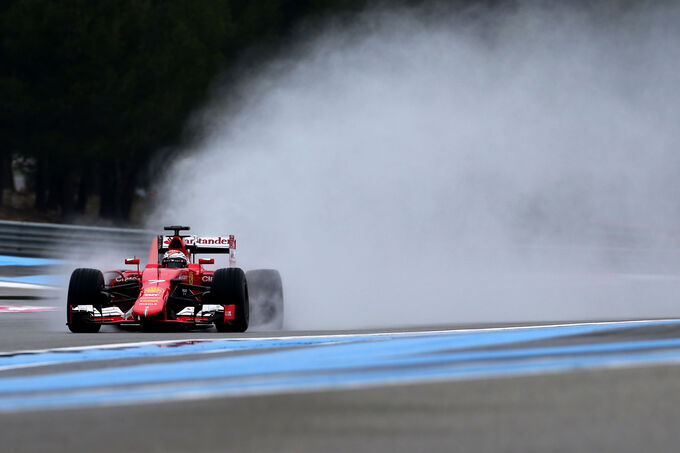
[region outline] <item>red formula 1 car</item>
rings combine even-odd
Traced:
[[[281,329],[283,318],[283,300],[281,278],[277,270],[263,269],[246,272],[236,266],[234,252],[236,245],[234,236],[203,237],[179,234],[190,229],[184,226],[169,226],[164,229],[173,232],[173,236],[159,236],[153,240],[146,268],[140,272],[140,259],[125,259],[125,265],[137,265],[137,270],[121,270],[102,272],[96,269],[80,268],[73,271],[70,280],[67,299],[67,326],[72,333],[97,333],[104,324],[156,327],[161,325],[194,328],[215,326],[220,332],[245,332],[252,322]],[[229,254],[229,267],[208,271],[203,265],[214,264],[214,258],[196,260],[196,254]]]

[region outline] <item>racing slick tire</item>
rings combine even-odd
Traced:
[[[253,324],[264,325],[276,329],[281,329],[283,325],[284,307],[282,281],[280,274],[277,270],[271,269],[258,269],[246,271],[246,277],[251,305],[251,317]]]
[[[245,332],[249,324],[250,306],[247,283],[245,274],[243,270],[239,268],[223,268],[215,271],[213,277],[211,285],[211,303],[223,305],[234,305],[234,320],[226,321],[217,318],[214,322],[216,329],[221,332]]]
[[[73,271],[70,279],[67,300],[67,325],[70,331],[74,333],[97,333],[100,329],[102,324],[92,322],[90,313],[72,313],[72,307],[79,305],[90,305],[99,306],[100,310],[103,296],[102,291],[104,287],[104,278],[102,272],[96,269],[82,268],[78,268]]]

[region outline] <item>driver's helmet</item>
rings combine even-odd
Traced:
[[[169,268],[185,268],[188,264],[188,259],[186,255],[181,251],[176,250],[172,250],[165,253],[162,260],[162,266]]]

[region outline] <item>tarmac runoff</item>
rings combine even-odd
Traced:
[[[0,314],[5,313],[17,313],[29,311],[44,311],[55,308],[44,306],[38,310],[22,305],[18,306],[13,304],[3,303],[1,301],[15,300],[40,300],[49,299],[63,283],[63,278],[50,270],[63,263],[63,261],[54,259],[10,256],[0,255]]]
[[[605,452],[676,451],[680,436],[680,368],[677,363],[680,320],[652,320],[632,322],[562,324],[558,325],[436,329],[408,332],[264,333],[215,338],[218,333],[175,333],[165,337],[174,340],[116,342],[122,340],[154,338],[158,335],[60,335],[83,344],[73,347],[8,351],[1,356],[6,366],[28,365],[0,372],[1,399],[6,412],[0,413],[0,431],[6,451],[76,451],[96,448],[99,452],[128,451],[180,451],[345,452],[349,450],[385,452],[415,451],[544,452],[598,451]],[[411,362],[406,368],[425,369],[458,368],[486,372],[427,380],[381,380],[354,386],[307,387],[283,391],[200,394],[214,386],[235,385],[267,375],[274,379],[284,362],[318,368],[298,373],[317,380],[321,375],[362,375],[381,371],[363,364],[350,371],[352,356],[381,359],[382,363],[403,359]],[[140,389],[172,392],[175,384],[193,385],[193,394],[186,398],[161,397],[154,400],[89,401],[79,405],[45,405],[45,400],[60,394],[69,398],[98,398],[107,391],[119,397],[129,391],[137,397]],[[195,375],[188,380],[156,379],[143,383],[144,370],[160,372],[180,367]],[[230,369],[231,378],[205,379],[205,364],[212,360],[215,369]],[[39,406],[6,410],[12,394]],[[524,369],[495,374],[486,371],[514,364]],[[127,382],[112,379],[122,370],[126,370]],[[393,363],[384,371],[399,374],[400,365]],[[96,367],[83,373],[73,371],[84,364]],[[251,362],[249,373],[237,361]],[[127,358],[106,357],[111,353],[126,354]],[[23,319],[33,319],[42,314],[27,314]],[[103,338],[108,344],[88,345]],[[568,357],[557,368],[548,366]],[[339,362],[335,370],[328,369],[332,362]],[[63,354],[64,363],[53,359]],[[252,367],[261,362],[259,373]],[[190,367],[190,356],[198,368]]]
[[[563,373],[581,369],[620,368],[680,363],[680,320],[649,320],[643,321],[565,324],[536,326],[408,332],[378,332],[359,334],[296,335],[204,340],[186,338],[173,342],[149,342],[31,351],[9,351],[0,356],[0,412],[7,412],[176,401],[257,395],[367,388],[420,383],[509,377],[522,375]],[[38,367],[42,369],[38,375],[31,371]],[[14,372],[11,376],[3,377],[3,372]],[[49,367],[56,365],[55,372],[51,373]],[[152,359],[163,359],[149,364]]]

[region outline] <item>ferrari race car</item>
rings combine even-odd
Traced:
[[[121,325],[135,325],[148,328],[164,325],[191,328],[209,327],[213,324],[219,332],[245,332],[252,321],[274,328],[281,328],[283,319],[283,299],[281,278],[277,270],[262,269],[245,272],[235,265],[235,252],[236,242],[234,236],[203,237],[181,234],[191,228],[184,226],[166,226],[165,231],[174,231],[172,236],[161,235],[153,239],[146,267],[141,272],[139,258],[127,258],[125,265],[136,265],[136,270],[116,270],[103,273],[98,269],[81,268],[73,270],[70,280],[67,298],[67,327],[74,333],[97,333],[104,324]],[[214,264],[214,258],[195,258],[199,254],[228,254],[230,267],[207,271],[203,266]]]

